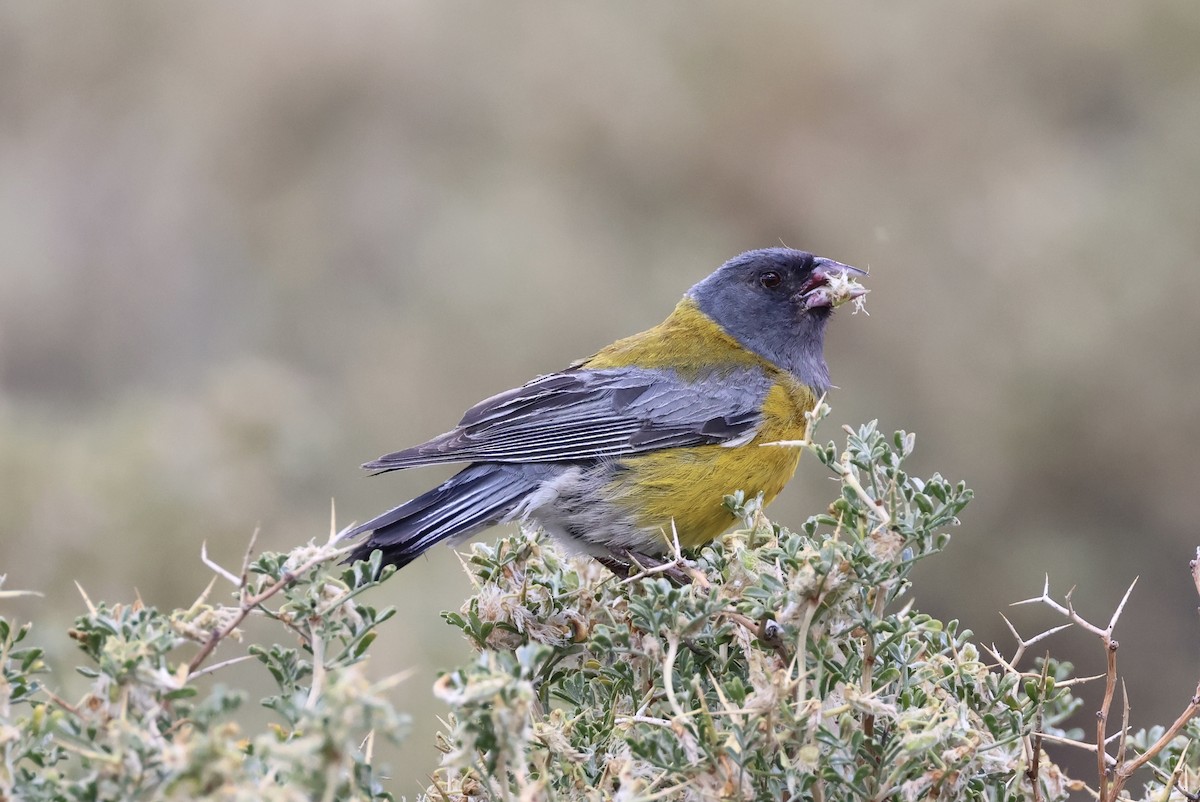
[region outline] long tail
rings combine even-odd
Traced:
[[[367,559],[376,548],[383,552],[383,563],[403,567],[439,541],[458,536],[465,538],[499,521],[514,510],[523,499],[538,487],[541,477],[524,470],[521,465],[474,464],[455,475],[441,485],[357,527],[346,534],[347,539],[371,531],[370,536],[349,555],[348,562]]]

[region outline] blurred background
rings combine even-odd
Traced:
[[[921,565],[912,594],[920,608],[1013,648],[998,611],[1040,591],[1044,574],[1088,616],[1105,621],[1130,580],[1142,576],[1117,633],[1136,726],[1170,722],[1191,696],[1197,677],[1197,599],[1186,565],[1200,542],[1200,313],[1200,6],[1185,3],[831,4],[603,4],[367,3],[350,6],[264,4],[2,4],[0,16],[0,574],[45,599],[4,602],[6,614],[38,617],[38,637],[63,669],[76,663],[62,630],[83,607],[74,579],[95,599],[186,606],[210,579],[199,548],[235,567],[256,526],[262,548],[281,549],[327,534],[331,498],[341,524],[371,516],[431,486],[449,472],[430,469],[367,479],[358,464],[446,430],[472,403],[660,321],[685,289],[736,252],[781,242],[871,269],[869,316],[839,314],[829,335],[833,414],[820,435],[869,420],[919,433],[912,472],[965,479],[978,493],[947,551]],[[440,548],[375,594],[401,610],[375,646],[374,674],[416,667],[401,704],[414,714],[414,736],[390,757],[395,793],[413,795],[435,765],[432,680],[469,653],[437,615],[459,606],[470,588],[450,549]],[[807,460],[772,515],[795,527],[835,494],[827,474]],[[1050,645],[1088,674],[1103,671],[1103,652],[1090,636],[1065,633]],[[1060,622],[1046,610],[1017,607],[1014,619],[1027,634]]]

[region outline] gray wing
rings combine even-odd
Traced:
[[[619,456],[671,447],[725,443],[752,436],[762,420],[761,405],[773,382],[760,368],[745,367],[721,370],[689,382],[672,372],[629,368],[594,370],[573,370],[542,376],[521,387],[486,399],[468,411],[456,428],[421,445],[382,457],[362,467],[381,472],[428,464],[459,462],[567,462]]]

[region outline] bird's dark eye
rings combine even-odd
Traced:
[[[777,288],[782,282],[782,277],[780,273],[773,271],[767,271],[760,274],[758,278],[759,283],[765,288],[770,289]]]

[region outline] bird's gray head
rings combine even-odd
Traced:
[[[823,352],[824,331],[836,300],[829,289],[830,279],[843,274],[866,275],[861,270],[805,252],[784,248],[771,248],[746,252],[730,260],[709,276],[691,288],[688,293],[702,311],[748,349],[789,372],[820,395],[831,386]],[[856,286],[839,300],[860,295],[866,291]]]

